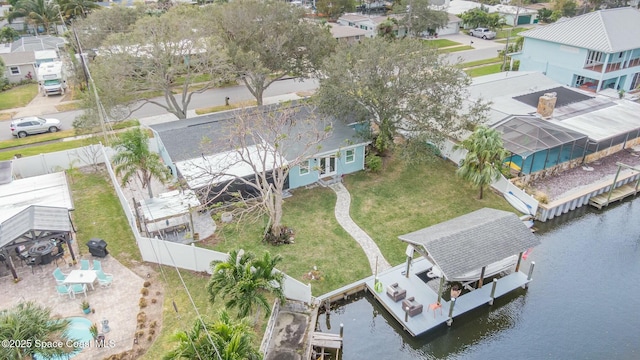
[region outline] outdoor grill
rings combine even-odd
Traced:
[[[109,253],[106,248],[107,247],[107,243],[102,239],[96,238],[92,238],[87,244],[89,251],[93,256],[98,257],[105,257]]]

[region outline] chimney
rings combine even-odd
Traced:
[[[539,98],[539,102],[537,108],[537,113],[544,119],[549,119],[552,117],[555,107],[557,99],[557,95],[554,91],[550,93],[546,93]]]

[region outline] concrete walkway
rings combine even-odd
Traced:
[[[342,183],[328,185],[337,195],[337,199],[335,209],[335,216],[338,222],[358,243],[364,251],[369,261],[372,272],[372,274],[376,274],[376,260],[377,258],[378,273],[391,268],[391,266],[384,257],[375,243],[366,232],[365,232],[350,218],[350,195],[348,191]]]

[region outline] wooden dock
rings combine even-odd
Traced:
[[[601,209],[609,204],[613,202],[620,201],[629,196],[636,196],[638,189],[632,184],[627,184],[614,189],[611,193],[605,192],[589,199],[589,204],[597,208],[597,209]]]
[[[329,333],[317,332],[312,332],[312,346],[319,350],[320,355],[319,359],[325,359],[325,350],[329,350],[332,355],[335,351],[335,359],[340,359],[340,350],[342,347],[342,339],[341,335]]]
[[[431,310],[429,305],[437,303],[438,293],[416,275],[430,269],[433,265],[425,257],[413,261],[408,278],[404,275],[406,264],[399,265],[383,273],[379,274],[378,279],[383,284],[382,291],[378,293],[374,288],[374,279],[370,278],[366,283],[367,288],[394,318],[400,323],[403,328],[413,336],[418,336],[464,313],[491,302],[492,283],[486,283],[483,287],[464,294],[455,301],[454,307],[451,319],[448,317],[451,303],[442,299],[440,303],[442,307]],[[405,312],[402,308],[402,301],[394,302],[386,293],[386,287],[397,282],[401,288],[407,291],[406,298],[414,297],[415,301],[423,305],[423,312],[405,320]],[[509,275],[498,279],[494,296],[496,298],[525,285],[529,282],[527,275],[521,272],[514,272]]]

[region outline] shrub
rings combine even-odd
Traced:
[[[147,317],[145,312],[142,311],[138,313],[137,318],[137,322],[140,323],[144,323],[146,321]]]
[[[288,227],[284,226],[280,228],[279,233],[274,233],[271,227],[267,232],[262,240],[272,245],[290,244],[294,242],[294,233],[292,229]]]
[[[541,191],[537,190],[534,195],[534,198],[539,202],[542,204],[548,204],[549,202],[549,198],[547,194]]]
[[[145,288],[150,287],[151,285],[151,283],[149,281],[145,281],[143,285]]]
[[[152,297],[151,302],[152,304],[156,304],[157,303],[157,299],[153,298]]]
[[[382,159],[379,155],[368,154],[366,157],[365,161],[367,169],[374,172],[378,172],[381,169],[382,165]]]
[[[145,287],[146,288],[142,288],[141,291],[140,291],[143,296],[147,296],[149,294],[149,290]]]
[[[140,297],[139,303],[139,307],[141,308],[145,308],[147,306],[147,302],[146,298],[142,297],[141,299]]]
[[[151,321],[150,328],[156,328],[157,324],[156,320],[155,322],[154,320],[152,323]]]

